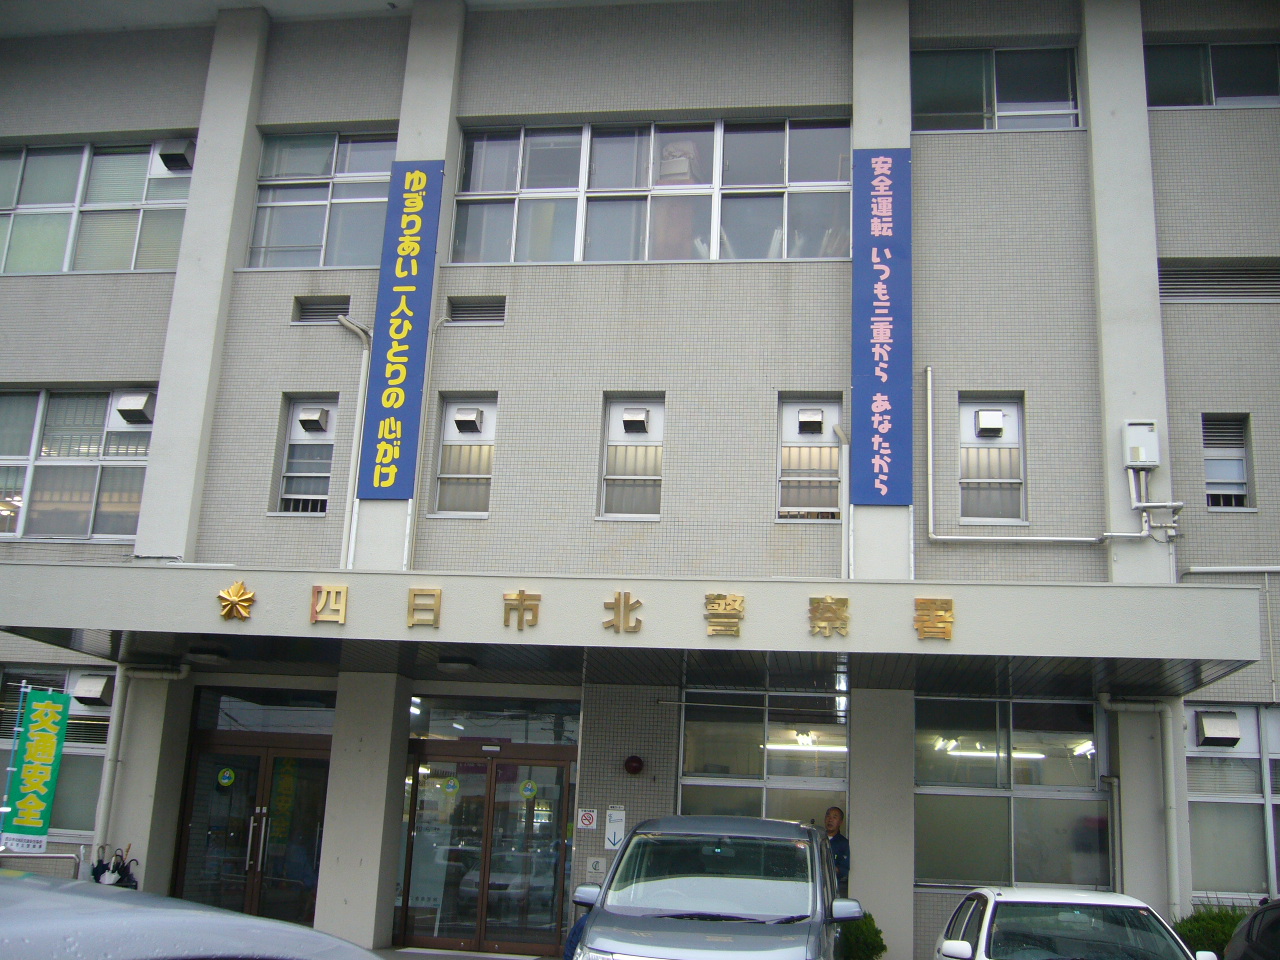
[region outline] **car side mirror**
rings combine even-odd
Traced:
[[[973,948],[971,944],[963,940],[944,940],[940,950],[941,955],[952,960],[972,960],[973,954]]]
[[[832,901],[830,920],[834,922],[858,920],[863,918],[864,912],[858,900],[842,898],[837,898]]]
[[[575,888],[572,897],[573,903],[580,906],[591,907],[595,905],[599,898],[601,893],[601,885],[597,884],[582,884]]]
[[[1217,955],[1212,951],[1202,951],[1195,951],[1195,960],[1218,960]]]

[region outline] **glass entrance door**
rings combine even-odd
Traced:
[[[498,952],[555,954],[561,941],[570,760],[555,758],[504,759],[429,756],[415,761],[406,788],[405,870],[398,916],[405,945]]]
[[[315,751],[246,747],[233,749],[201,748],[193,756],[188,789],[188,816],[181,844],[183,858],[178,895],[185,899],[239,911],[309,925],[313,924],[329,758]]]

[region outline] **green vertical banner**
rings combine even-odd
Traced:
[[[17,853],[40,853],[45,851],[71,698],[66,694],[29,690],[26,696],[20,729],[12,759],[7,792],[9,812],[5,814],[0,829],[0,844],[9,851]]]

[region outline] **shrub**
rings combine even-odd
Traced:
[[[841,952],[841,960],[877,960],[885,953],[887,949],[880,930],[870,913],[865,913],[861,919],[842,923]]]
[[[1218,905],[1199,906],[1189,915],[1174,923],[1173,927],[1192,952],[1203,950],[1213,951],[1219,958],[1223,957],[1225,947],[1237,925],[1250,912],[1248,908]]]

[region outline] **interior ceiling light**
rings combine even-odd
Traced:
[[[475,668],[478,663],[473,659],[468,657],[454,656],[441,656],[436,663],[437,669],[444,673],[457,674],[465,673]]]

